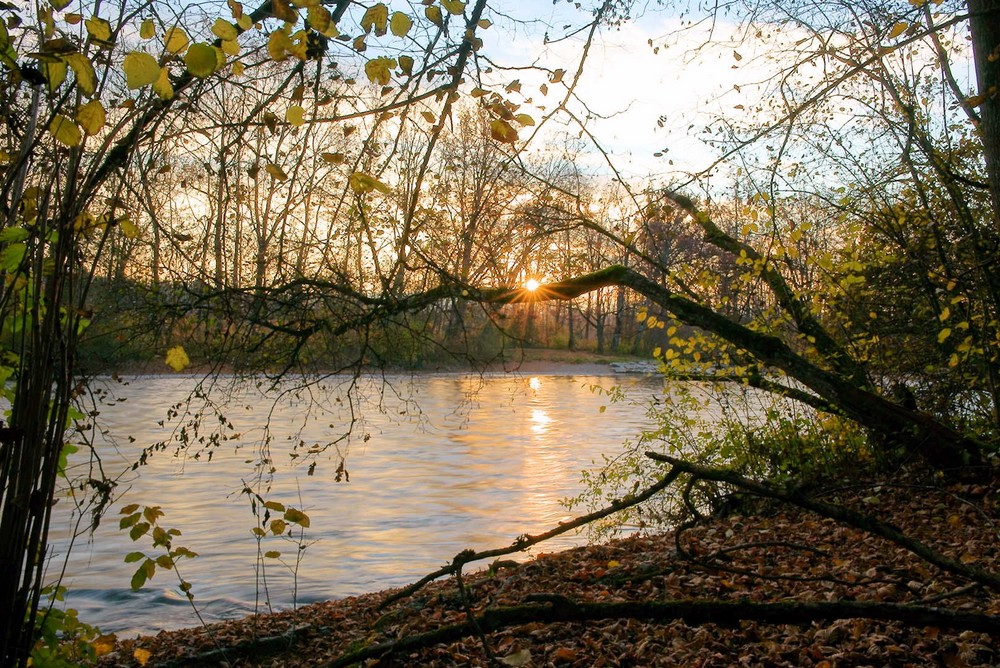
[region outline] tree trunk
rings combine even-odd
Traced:
[[[984,151],[993,208],[993,223],[1000,232],[1000,0],[969,0],[970,24],[978,86],[978,94],[983,98],[979,110],[981,120],[979,129]]]

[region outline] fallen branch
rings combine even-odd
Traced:
[[[381,657],[391,653],[409,651],[441,643],[450,643],[475,634],[477,627],[485,632],[493,632],[508,627],[531,623],[581,622],[608,619],[632,619],[663,622],[682,620],[689,625],[712,624],[731,626],[747,621],[771,624],[807,625],[816,622],[850,618],[900,622],[917,627],[933,627],[995,634],[1000,633],[1000,617],[920,606],[888,603],[850,601],[757,603],[742,601],[693,601],[685,600],[600,603],[577,603],[558,595],[545,595],[545,602],[489,609],[470,620],[423,633],[375,644],[343,655],[328,664],[319,664],[329,668],[339,668]]]
[[[731,470],[714,468],[691,463],[684,460],[654,452],[647,452],[646,456],[656,461],[667,463],[672,466],[671,473],[687,473],[697,478],[726,483],[760,496],[786,502],[869,533],[880,536],[904,548],[924,560],[948,572],[976,582],[1000,592],[1000,575],[961,563],[944,555],[928,545],[904,533],[894,526],[849,508],[812,499],[799,493],[778,488],[769,484],[748,479]]]
[[[494,558],[522,551],[532,546],[571,530],[581,527],[612,514],[644,502],[670,485],[679,476],[680,471],[671,471],[657,482],[638,494],[630,494],[602,509],[560,524],[550,531],[532,536],[526,534],[519,537],[508,547],[476,552],[472,550],[466,550],[457,554],[450,564],[435,571],[388,597],[379,605],[380,610],[395,602],[411,595],[427,584],[439,578],[455,573],[466,564],[483,559]]]

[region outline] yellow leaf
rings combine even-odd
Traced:
[[[42,62],[42,69],[47,81],[50,90],[55,91],[65,80],[68,70],[66,62],[60,59],[49,62]]]
[[[169,76],[168,70],[165,68],[161,68],[157,80],[154,82],[152,87],[154,92],[163,100],[167,100],[172,99],[174,92]]]
[[[391,69],[396,66],[396,60],[386,57],[380,57],[368,61],[365,65],[365,71],[366,75],[371,82],[384,86],[388,84],[391,80]]]
[[[531,116],[527,114],[522,113],[516,115],[515,118],[522,126],[535,126],[535,121]]]
[[[224,65],[225,59],[220,50],[211,45],[202,43],[196,43],[191,45],[184,57],[184,61],[187,68],[191,74],[197,77],[202,78],[208,77],[221,67],[220,62]]]
[[[501,119],[495,119],[490,124],[490,134],[494,140],[504,143],[514,143],[518,138],[517,131],[508,123]]]
[[[414,63],[414,59],[410,56],[403,55],[398,58],[398,64],[400,69],[404,74],[408,75],[412,75],[412,71]]]
[[[164,47],[167,52],[174,54],[179,54],[185,50],[191,42],[186,32],[181,27],[172,27],[165,32],[163,39]]]
[[[49,0],[52,7],[58,11],[60,11],[66,7],[70,4],[71,0]]]
[[[145,666],[148,662],[152,655],[150,651],[143,648],[138,648],[133,651],[133,656],[140,666]]]
[[[63,16],[64,21],[71,25],[77,25],[83,21],[83,16],[78,13],[68,13]]]
[[[943,343],[951,334],[951,328],[944,328],[938,333],[937,339],[939,344]]]
[[[441,4],[451,15],[461,15],[466,7],[466,3],[459,0],[441,0]]]
[[[298,19],[298,14],[290,5],[286,0],[272,0],[271,5],[271,14],[276,18],[290,24],[295,24]]]
[[[239,76],[244,72],[245,67],[243,63],[238,61],[232,63],[232,71],[235,76]]]
[[[48,129],[57,141],[69,147],[74,147],[80,144],[82,137],[80,130],[72,120],[63,115],[56,115],[51,122]]]
[[[376,35],[381,36],[386,34],[389,19],[388,8],[384,3],[379,3],[367,9],[361,19],[360,24],[365,33],[370,33],[374,29]]]
[[[909,28],[909,23],[900,21],[896,23],[892,28],[888,36],[888,39],[894,39],[898,37],[903,33]]]
[[[435,113],[428,111],[422,111],[421,114],[425,121],[432,124],[436,122],[437,119]]]
[[[425,14],[426,18],[439,27],[443,25],[443,17],[440,8],[436,6],[427,6],[425,9]]]
[[[356,194],[365,194],[377,190],[387,195],[391,191],[386,185],[374,177],[362,172],[353,172],[349,178],[349,186]]]
[[[92,646],[98,657],[106,655],[113,651],[117,640],[116,634],[111,634],[101,635],[92,642]]]
[[[161,68],[152,56],[143,52],[133,51],[126,56],[123,62],[123,68],[126,75],[127,88],[134,89],[156,82],[160,76]]]
[[[942,322],[946,321],[950,316],[950,308],[946,306],[939,315],[939,320]]]
[[[253,27],[253,21],[249,15],[241,15],[237,20],[237,24],[242,30],[246,31]]]
[[[190,364],[190,360],[183,347],[179,345],[168,349],[164,362],[175,371],[181,371]],[[140,660],[143,666],[145,662]]]
[[[142,23],[140,29],[140,37],[143,39],[149,39],[155,36],[155,27],[153,21],[150,19],[145,19]]]
[[[338,37],[339,31],[332,19],[330,12],[324,7],[317,5],[308,8],[308,19],[310,24],[314,30],[323,35],[330,38]]]
[[[222,40],[220,41],[222,51],[227,55],[234,57],[238,56],[240,52],[239,42],[235,40]]]
[[[323,152],[320,157],[325,161],[332,164],[342,164],[345,160],[345,156],[343,153],[339,153]]]
[[[398,38],[407,35],[412,26],[412,21],[409,16],[404,13],[398,11],[393,13],[389,24],[391,33]]]
[[[91,62],[83,53],[73,53],[65,56],[65,60],[73,70],[76,77],[77,86],[84,95],[91,96],[95,93],[97,80],[95,71]]]
[[[269,163],[265,166],[265,170],[275,179],[280,181],[284,181],[288,179],[287,175],[284,171],[279,165],[273,163]]]
[[[269,35],[267,47],[269,56],[275,61],[281,61],[288,57],[289,53],[293,50],[295,46],[288,34],[282,29],[276,29]]]
[[[84,22],[89,36],[96,42],[107,43],[111,41],[111,26],[109,22],[98,17],[90,17]]]
[[[95,135],[104,127],[106,120],[106,113],[102,104],[97,100],[91,100],[79,108],[77,112],[77,121],[87,135]]]
[[[285,118],[287,122],[296,127],[301,126],[305,123],[304,116],[304,108],[298,105],[292,105],[286,111]]]
[[[130,239],[134,239],[139,237],[140,233],[139,227],[129,219],[126,218],[119,221],[119,226],[124,236]]]
[[[221,18],[215,20],[211,32],[222,40],[236,40],[238,36],[237,28],[232,23]]]

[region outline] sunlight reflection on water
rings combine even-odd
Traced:
[[[559,500],[581,492],[580,472],[648,425],[644,404],[662,389],[662,378],[634,376],[534,376],[437,374],[394,378],[385,393],[379,381],[370,380],[355,387],[362,399],[356,410],[363,418],[338,446],[345,455],[350,482],[335,483],[336,447],[319,456],[315,475],[309,476],[307,457],[293,457],[295,444],[326,444],[342,436],[352,416],[342,385],[328,383],[271,402],[251,387],[237,391],[222,412],[242,436],[194,459],[194,449],[175,457],[172,449],[152,455],[148,465],[126,476],[132,486],[115,504],[93,539],[80,538],[73,549],[65,582],[70,589],[69,603],[87,621],[107,631],[148,633],[198,624],[171,572],[159,571],[143,590],[132,592],[128,585],[136,564],[123,564],[123,555],[138,549],[154,555],[147,538],[135,545],[118,527],[118,510],[128,502],[163,506],[163,526],[182,530],[175,542],[200,554],[181,563],[181,575],[190,582],[201,612],[208,621],[236,616],[294,604],[296,583],[291,569],[271,559],[258,578],[257,544],[250,531],[257,524],[242,488],[253,479],[252,463],[265,444],[277,470],[266,498],[304,509],[312,519],[297,576],[298,603],[322,600],[407,584],[444,564],[464,548],[486,549],[510,544],[520,534],[544,531],[570,516]],[[102,409],[100,418],[110,437],[101,449],[106,471],[126,469],[144,447],[165,439],[178,424],[164,421],[167,407],[183,399],[198,381],[191,377],[150,377],[133,380],[118,392],[128,400]],[[53,521],[54,553],[65,554],[71,502],[64,498]],[[623,384],[636,403],[614,403],[589,389],[591,385],[609,386]],[[294,566],[298,546],[274,536],[265,538],[263,550],[280,550],[287,565]],[[566,536],[542,546],[547,552],[583,542],[584,536]],[[263,442],[265,424],[272,440]],[[208,394],[221,400],[223,391]]]

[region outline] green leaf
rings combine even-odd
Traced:
[[[20,227],[9,227],[0,232],[0,243],[5,243],[18,242],[27,239],[30,234],[27,229]]]
[[[124,563],[133,563],[141,560],[145,558],[145,554],[141,552],[129,552],[124,558]]]
[[[390,188],[374,177],[362,172],[353,172],[349,178],[349,186],[356,194],[364,194],[376,190],[385,194],[390,192]]]
[[[140,522],[132,527],[129,534],[132,541],[136,541],[144,535],[150,530],[150,525],[145,522]]]
[[[147,579],[146,569],[141,565],[134,573],[131,579],[131,589],[135,591],[141,589],[144,584],[146,583]]]
[[[136,512],[139,508],[139,504],[132,503],[124,507],[120,510],[120,514],[129,515]]]
[[[220,51],[215,47],[211,45],[202,43],[194,43],[188,50],[184,57],[184,61],[186,66],[192,75],[201,78],[205,78],[209,76],[219,69],[220,65]],[[221,59],[223,65],[225,62],[224,54]]]
[[[230,22],[219,17],[214,23],[211,32],[222,40],[236,40],[238,36],[237,28]]]
[[[17,271],[21,264],[26,252],[26,245],[22,243],[14,243],[4,249],[0,255],[0,265],[6,272],[11,273]]]

